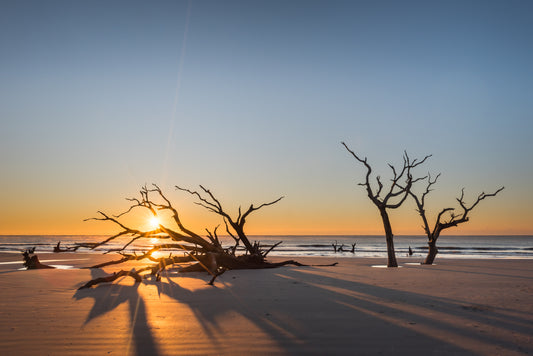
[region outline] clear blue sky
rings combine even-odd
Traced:
[[[339,144],[344,140],[359,154],[366,157],[385,178],[389,173],[386,162],[398,163],[405,148],[413,157],[434,154],[429,163],[418,172],[443,172],[432,201],[435,209],[452,204],[462,186],[470,196],[506,185],[501,195],[485,202],[472,214],[472,221],[452,233],[533,233],[533,158],[533,2],[527,1],[4,1],[0,1],[0,150],[2,202],[0,209],[0,233],[91,233],[106,230],[102,225],[81,222],[99,209],[116,211],[128,205],[122,198],[133,195],[143,183],[158,183],[180,202],[195,225],[204,216],[172,189],[174,183],[192,188],[201,183],[211,188],[230,207],[287,196],[282,202],[249,221],[251,233],[380,233],[382,229],[377,212],[357,185],[365,173]],[[414,207],[408,206],[394,214],[396,233],[421,233]]]

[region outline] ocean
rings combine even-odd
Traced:
[[[352,258],[365,257],[386,257],[386,246],[384,236],[355,235],[332,235],[328,236],[296,235],[258,235],[249,237],[251,241],[259,241],[266,248],[280,241],[284,241],[269,253],[269,256],[299,256]],[[440,237],[437,243],[439,251],[437,258],[496,259],[533,259],[533,236],[529,235],[498,236],[494,235],[484,236],[445,236]],[[0,235],[0,252],[19,253],[27,248],[36,247],[35,253],[44,252],[53,252],[53,248],[61,240],[61,247],[75,246],[76,243],[99,242],[110,236],[80,235]],[[413,252],[412,259],[423,259],[427,251],[427,237],[421,236],[397,235],[395,239],[395,248],[397,257],[404,257],[408,255],[409,246]],[[170,240],[146,239],[137,241],[127,248],[127,252],[141,252],[146,251],[158,243],[164,243]],[[90,253],[102,253],[109,249],[119,248],[130,239],[121,239],[95,249],[79,248],[77,252]],[[232,239],[221,239],[224,245],[231,246]],[[342,251],[334,252],[334,243],[338,247],[342,246]],[[356,245],[352,253],[352,244]]]

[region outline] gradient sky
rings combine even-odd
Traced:
[[[210,187],[231,212],[252,202],[261,203],[282,196],[286,198],[247,220],[249,234],[382,234],[379,214],[358,185],[366,172],[340,145],[341,140],[367,159],[385,179],[390,173],[386,163],[399,163],[404,149],[413,157],[434,156],[417,173],[443,173],[430,199],[429,212],[452,205],[463,186],[469,200],[504,185],[506,189],[498,196],[485,201],[471,214],[471,221],[446,233],[452,234],[533,234],[533,2],[527,1],[126,1],[1,1],[0,8],[0,153],[1,175],[0,234],[88,234],[112,231],[112,225],[84,221],[99,209],[117,213],[129,205],[123,198],[133,196],[143,183],[158,183],[182,211],[185,222],[200,231],[217,223],[214,216],[193,205],[189,198],[171,188],[176,184],[191,188],[201,184]],[[421,234],[421,224],[411,203],[392,213],[395,234]]]

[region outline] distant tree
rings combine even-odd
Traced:
[[[428,194],[432,191],[432,187],[437,181],[440,176],[440,173],[432,180],[429,174],[427,178],[427,185],[425,191],[419,196],[410,189],[409,194],[414,200],[417,206],[417,210],[423,221],[423,228],[428,238],[428,253],[423,264],[432,265],[438,252],[436,244],[439,237],[443,230],[450,228],[469,221],[468,214],[485,198],[494,196],[504,189],[504,187],[500,188],[493,193],[488,194],[483,192],[479,194],[475,202],[468,207],[464,201],[464,187],[461,191],[460,197],[456,198],[462,210],[460,214],[455,214],[455,208],[450,207],[442,209],[436,217],[433,229],[430,228],[425,209],[425,200]],[[447,221],[445,216],[448,217]]]
[[[354,158],[365,166],[367,171],[364,183],[358,183],[366,189],[368,197],[378,209],[384,226],[387,248],[388,258],[387,267],[398,267],[395,253],[392,227],[388,213],[388,209],[395,209],[400,207],[405,201],[408,196],[413,184],[418,181],[427,178],[425,177],[413,179],[411,171],[415,168],[425,162],[431,155],[425,156],[420,162],[415,158],[412,162],[407,153],[404,152],[402,169],[398,172],[394,166],[389,164],[393,174],[390,185],[391,186],[384,190],[384,185],[381,180],[380,175],[376,177],[377,188],[373,188],[370,182],[371,178],[372,169],[365,156],[364,160],[358,156],[343,142],[340,142]],[[380,195],[385,191],[384,196]]]

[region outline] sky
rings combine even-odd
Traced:
[[[343,140],[385,180],[392,176],[388,164],[401,165],[404,150],[413,158],[433,156],[413,173],[418,176],[442,174],[426,205],[430,217],[444,207],[457,207],[455,199],[465,187],[466,202],[505,185],[505,190],[477,206],[468,222],[445,233],[450,234],[533,234],[533,140],[533,3],[529,1],[89,1],[60,1],[0,0],[0,234],[97,234],[115,231],[113,225],[85,220],[100,210],[118,214],[130,205],[124,198],[133,197],[144,184],[157,183],[179,209],[185,224],[200,232],[221,223],[215,215],[194,204],[187,194],[174,189],[175,184],[197,190],[200,183],[213,191],[228,212],[236,214],[238,207],[285,198],[249,217],[246,231],[250,234],[383,234],[379,213],[359,185],[367,171],[340,145]],[[424,234],[414,206],[411,201],[391,213],[394,234]]]

